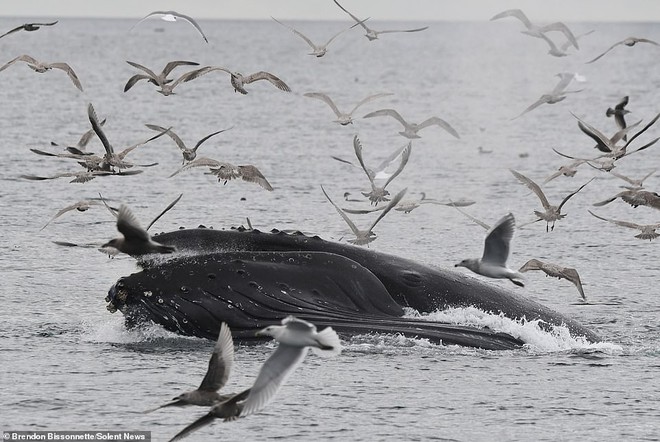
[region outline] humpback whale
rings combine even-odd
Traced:
[[[294,315],[322,327],[330,326],[341,335],[377,333],[399,333],[411,337],[426,338],[433,342],[489,349],[511,349],[520,347],[525,343],[510,335],[485,328],[457,325],[404,317],[404,306],[424,313],[455,307],[476,307],[484,311],[518,320],[538,320],[543,327],[566,326],[574,337],[580,336],[593,343],[601,340],[596,334],[576,321],[519,294],[456,272],[419,263],[412,260],[352,245],[330,241],[296,232],[274,230],[269,233],[241,228],[226,230],[195,228],[156,234],[153,239],[160,244],[176,248],[177,252],[170,255],[144,255],[137,257],[142,270],[118,280],[111,288],[106,298],[109,312],[122,311],[128,327],[151,321],[171,331],[185,335],[216,339],[222,321],[229,325],[235,340],[246,342],[261,339],[254,332],[269,325],[278,324],[284,316]]]

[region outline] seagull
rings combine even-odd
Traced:
[[[233,72],[226,68],[218,66],[208,66],[201,69],[200,75],[219,70],[230,74],[230,82],[234,88],[234,92],[238,92],[244,95],[248,94],[248,91],[243,86],[259,80],[266,80],[282,91],[288,92],[292,91],[287,84],[276,76],[268,72],[261,71],[245,76],[238,72]]]
[[[614,116],[614,119],[617,126],[621,130],[626,128],[626,124],[624,115],[631,112],[625,109],[625,107],[628,103],[630,97],[626,96],[621,99],[621,101],[613,108],[609,107],[606,112],[606,116],[609,117]],[[624,135],[622,140],[626,141],[626,135]]]
[[[428,29],[428,26],[420,28],[404,30],[386,30],[378,31],[368,27],[363,23],[368,19],[361,20],[351,13],[338,3],[338,1],[334,0],[335,4],[352,18],[356,21],[356,23],[363,27],[366,33],[365,35],[368,39],[370,41],[377,39],[380,34],[388,33],[405,32],[417,32],[422,31]]]
[[[564,23],[560,22],[554,22],[544,26],[539,26],[532,23],[520,9],[510,9],[497,14],[490,19],[491,21],[507,17],[514,17],[520,20],[524,24],[527,29],[520,32],[533,37],[542,38],[546,32],[553,31],[562,32],[570,42],[576,49],[579,49],[576,37]]]
[[[156,74],[155,72],[148,68],[135,62],[126,60],[126,62],[130,65],[145,72],[146,76],[143,74],[138,74],[132,77],[129,80],[125,87],[124,92],[128,90],[138,81],[144,79],[153,84],[159,86],[172,82],[174,80],[166,78],[172,71],[174,69],[179,66],[197,66],[200,64],[196,62],[177,60],[168,62],[160,74]]]
[[[660,44],[654,41],[645,38],[629,37],[625,39],[614,44],[604,52],[593,59],[585,63],[587,64],[592,63],[596,61],[605,55],[614,48],[619,45],[625,45],[631,47],[638,43],[648,43],[652,44],[656,46],[660,46]]]
[[[660,210],[660,197],[659,193],[642,190],[625,190],[612,197],[600,202],[594,203],[593,206],[602,206],[610,203],[619,197],[625,202],[629,204],[634,208],[635,208],[641,205],[651,207]]]
[[[417,133],[419,130],[432,125],[437,125],[443,128],[453,136],[460,139],[458,134],[450,124],[438,117],[431,117],[419,124],[409,123],[403,119],[403,118],[395,109],[382,109],[369,113],[362,118],[369,118],[379,116],[391,116],[401,123],[404,127],[404,131],[398,134],[410,139],[421,138]]]
[[[524,283],[518,280],[523,278],[521,274],[506,267],[506,262],[508,258],[510,249],[510,242],[513,236],[515,228],[515,219],[511,212],[501,218],[487,234],[482,258],[464,259],[454,267],[465,267],[477,274],[491,278],[508,279],[516,285],[524,287]]]
[[[126,61],[131,65],[146,72],[146,74],[137,74],[129,78],[124,88],[124,93],[130,89],[140,80],[147,80],[161,88],[158,92],[165,96],[174,95],[173,89],[181,83],[189,81],[199,77],[207,72],[207,68],[202,68],[187,72],[181,75],[178,79],[174,80],[165,78],[176,67],[182,65],[197,65],[199,63],[183,61],[175,61],[169,62],[160,74],[156,74],[149,69],[134,62]]]
[[[35,31],[39,29],[43,26],[52,26],[58,23],[58,20],[50,23],[26,23],[15,28],[1,35],[0,34],[0,38],[4,37],[10,34],[21,30],[28,31]]]
[[[186,161],[191,161],[195,159],[197,155],[197,151],[200,146],[207,140],[213,136],[221,133],[232,128],[233,126],[229,128],[217,131],[210,134],[199,140],[193,148],[187,148],[186,146],[179,136],[170,129],[165,128],[160,126],[150,124],[146,124],[147,128],[160,132],[165,132],[177,145],[181,151],[183,156],[183,160],[182,164],[185,164]]]
[[[84,212],[90,209],[94,205],[101,205],[101,201],[85,199],[87,200],[82,200],[68,206],[58,211],[55,216],[54,216],[39,230],[42,230],[53,221],[64,214],[70,211],[76,210],[80,212]]]
[[[123,160],[126,156],[126,155],[136,148],[156,139],[160,137],[166,133],[166,131],[161,132],[161,133],[142,142],[130,146],[119,153],[115,153],[113,146],[110,143],[102,129],[102,128],[93,106],[90,102],[88,108],[88,117],[94,131],[100,140],[106,151],[102,161],[99,165],[99,170],[112,171],[114,167],[121,169],[129,168],[134,166],[134,165]]]
[[[97,170],[91,171],[72,172],[66,172],[58,173],[52,176],[47,177],[31,175],[21,175],[20,178],[36,181],[41,181],[55,179],[65,177],[70,177],[74,178],[69,183],[83,183],[88,182],[99,176],[105,176],[114,175],[123,176],[134,175],[142,173],[142,170],[114,171],[109,171]]]
[[[559,151],[553,147],[552,150],[560,156],[578,161],[584,161],[592,167],[599,170],[609,172],[615,167],[616,158],[612,157],[600,156],[596,158],[579,158],[568,155],[563,153]],[[596,166],[592,163],[599,164]]]
[[[539,219],[535,221],[546,220],[546,230],[547,232],[551,221],[553,227],[549,230],[554,230],[554,225],[556,221],[565,217],[567,215],[561,213],[561,209],[566,202],[588,184],[595,178],[591,179],[564,198],[558,206],[551,206],[540,187],[533,181],[525,176],[510,168],[511,173],[522,183],[535,193],[541,202],[545,211],[546,212],[534,211],[535,214]]]
[[[627,151],[628,146],[638,137],[654,124],[660,117],[660,113],[654,118],[648,124],[637,132],[621,147],[615,145],[629,131],[641,123],[641,120],[636,123],[618,131],[610,140],[594,127],[582,120],[574,114],[572,114],[578,121],[578,125],[580,129],[597,143],[595,147],[606,154],[605,156],[611,156],[616,160],[632,153],[646,149],[656,143],[660,137],[653,140],[649,143],[632,151]]]
[[[637,224],[632,222],[625,221],[621,221],[602,217],[588,210],[590,214],[597,218],[614,224],[623,227],[640,230],[642,232],[634,236],[637,238],[644,240],[648,239],[650,241],[660,236],[655,230],[660,229],[660,223],[644,225]]]
[[[376,239],[376,235],[373,230],[378,222],[392,209],[398,204],[408,189],[404,189],[396,194],[367,230],[359,230],[356,226],[350,219],[343,210],[332,201],[321,185],[322,191],[328,200],[334,207],[348,225],[356,237],[355,239],[348,240],[348,242],[358,245],[364,245],[368,244]]]
[[[371,172],[365,165],[362,156],[362,146],[356,134],[353,140],[354,149],[357,159],[368,178],[370,182],[372,191],[368,192],[361,192],[364,196],[369,198],[371,204],[376,205],[380,202],[390,200],[387,196],[391,193],[385,189],[389,183],[401,173],[408,161],[411,152],[412,142],[409,142],[407,146],[403,149],[399,166],[387,179],[385,183],[381,186],[377,186]]]
[[[208,43],[208,40],[201,28],[193,18],[189,16],[179,13],[175,11],[155,11],[150,13],[135,24],[131,29],[131,30],[143,21],[151,17],[158,17],[165,21],[174,22],[181,18],[186,21],[196,28],[196,30],[200,33],[204,40]]]
[[[314,43],[306,36],[294,28],[283,23],[271,16],[272,19],[279,24],[287,28],[300,37],[312,48],[313,52],[308,54],[318,57],[317,58],[323,57],[327,51],[327,46],[337,37],[361,23],[357,23],[348,28],[342,30],[331,37],[325,44],[321,45],[317,45]]]
[[[560,166],[560,168],[555,172],[547,177],[543,182],[543,184],[546,184],[552,180],[562,175],[569,177],[573,177],[577,172],[577,168],[588,161],[585,159],[578,159],[568,164]]]
[[[341,112],[330,97],[324,93],[316,92],[304,93],[304,96],[312,98],[316,98],[321,100],[328,104],[337,117],[336,123],[344,126],[353,123],[352,115],[359,107],[369,102],[381,97],[393,95],[392,93],[380,93],[368,96],[355,105],[350,112],[346,113]]]
[[[565,99],[568,93],[576,93],[583,90],[569,91],[564,90],[575,77],[575,73],[563,72],[555,75],[561,78],[555,87],[550,93],[544,94],[535,102],[528,106],[522,113],[511,119],[514,120],[529,112],[543,104],[555,104]]]
[[[474,204],[474,201],[467,200],[463,200],[444,202],[433,199],[427,199],[425,192],[421,192],[420,197],[416,199],[407,200],[403,200],[393,209],[407,214],[424,204],[432,204],[456,207],[465,207]],[[352,209],[346,208],[342,209],[344,212],[352,214],[364,214],[384,210],[384,206],[367,209]]]
[[[454,204],[453,207],[476,224],[487,230],[487,231],[491,229],[491,226],[473,216],[461,209],[459,205]]]
[[[367,168],[366,171],[368,175],[374,180],[386,180],[395,172],[398,167],[395,163],[397,159],[400,164],[403,151],[408,147],[405,145],[400,148],[398,148],[386,158],[375,168]],[[361,165],[355,164],[348,160],[334,156],[330,157],[338,161],[363,170]],[[353,201],[359,201],[358,199]]]
[[[240,178],[245,181],[255,183],[259,185],[270,192],[274,189],[255,165],[244,165],[236,166],[226,162],[222,162],[206,157],[200,157],[187,163],[169,176],[170,178],[185,170],[195,167],[209,167],[210,173],[218,177],[218,181],[224,181],[225,185],[230,179]]]
[[[302,362],[305,358],[310,348],[318,355],[328,357],[340,354],[342,349],[340,340],[336,333],[330,326],[318,332],[313,324],[289,315],[282,321],[282,325],[271,325],[255,333],[261,336],[272,336],[278,343],[278,347],[265,362],[247,396],[243,402],[235,397],[225,402],[216,404],[206,415],[198,419],[176,435],[170,442],[181,439],[194,431],[207,425],[217,418],[222,418],[227,421],[259,412],[272,400],[286,380]]]
[[[562,267],[556,264],[548,263],[535,259],[529,259],[518,271],[522,273],[533,270],[541,270],[548,276],[555,277],[559,279],[565,279],[571,282],[575,285],[583,300],[586,301],[586,297],[584,293],[581,281],[578,273],[574,268]]]
[[[610,174],[627,182],[631,185],[629,186],[621,186],[629,190],[642,190],[644,186],[643,185],[644,181],[652,175],[658,170],[654,169],[642,178],[640,179],[633,179],[623,175],[617,173],[613,171],[610,171]]]
[[[0,66],[0,71],[2,71],[13,64],[19,61],[25,62],[28,66],[30,68],[36,72],[40,73],[44,73],[52,69],[60,69],[67,73],[67,74],[75,86],[81,91],[83,91],[82,86],[77,76],[71,67],[66,63],[61,62],[47,63],[40,62],[28,55],[21,55],[11,60],[1,67]]]
[[[194,405],[201,406],[212,406],[217,403],[226,401],[235,398],[235,395],[219,394],[218,390],[225,386],[229,377],[232,367],[234,359],[234,346],[230,329],[227,324],[223,322],[220,329],[219,335],[210,358],[207,371],[200,385],[197,389],[180,394],[171,401],[154,409],[148,410],[144,413],[148,413],[165,407]],[[242,394],[244,399],[250,391],[246,389]]]
[[[175,247],[161,244],[151,239],[146,230],[141,227],[133,214],[126,205],[121,204],[117,216],[117,229],[124,236],[118,238],[112,239],[101,247],[102,249],[110,247],[134,257],[153,253],[168,254],[176,251]]]

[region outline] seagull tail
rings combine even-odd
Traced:
[[[330,327],[326,327],[326,328],[317,333],[316,339],[319,347],[312,347],[313,352],[320,356],[327,357],[335,356],[341,353],[342,349],[341,342],[336,332]]]

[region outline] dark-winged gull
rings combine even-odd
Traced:
[[[541,270],[548,276],[560,279],[566,279],[574,284],[583,300],[586,301],[586,298],[578,272],[574,268],[564,267],[551,263],[544,262],[537,259],[529,259],[518,271],[522,273],[534,270]]]

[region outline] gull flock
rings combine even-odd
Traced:
[[[487,230],[482,258],[463,259],[457,265],[487,278],[506,279],[523,288],[524,272],[540,269],[549,276],[566,279],[575,285],[583,302],[588,300],[577,270],[531,257],[516,271],[506,266],[511,252],[516,254],[514,236],[516,224],[513,213],[506,213],[492,227],[461,210],[475,201],[457,200],[443,203],[421,192],[421,199],[404,200],[407,189],[386,190],[404,170],[413,153],[412,144],[421,138],[420,130],[437,125],[455,139],[461,138],[450,122],[457,116],[430,116],[418,124],[405,120],[398,111],[390,107],[373,110],[359,117],[355,115],[358,108],[396,94],[394,90],[366,96],[347,113],[340,111],[328,94],[309,90],[300,95],[324,101],[338,118],[334,121],[349,130],[356,118],[393,117],[381,120],[383,131],[390,131],[392,118],[404,127],[400,134],[408,143],[398,148],[374,170],[365,166],[362,143],[357,134],[353,138],[353,151],[359,165],[338,157],[333,158],[363,170],[368,179],[368,188],[357,201],[363,209],[346,209],[335,203],[322,183],[317,187],[346,223],[353,236],[346,241],[365,247],[378,238],[374,228],[393,210],[406,213],[426,204],[443,204],[454,207]],[[206,373],[198,389],[180,394],[171,401],[157,408],[190,405],[211,407],[208,412],[180,431],[172,440],[178,440],[219,418],[228,421],[259,412],[269,403],[291,373],[305,358],[310,348],[319,354],[336,355],[341,352],[340,340],[330,327],[318,332],[314,325],[289,316],[279,325],[266,328],[261,333],[274,338],[279,344],[250,388],[232,394],[217,393],[227,382],[233,363],[233,344],[228,326],[223,324]],[[170,126],[143,123],[157,134],[117,152],[105,134],[105,120],[99,119],[92,103],[88,103],[89,128],[74,147],[51,142],[56,151],[32,150],[33,154],[71,160],[71,168],[51,176],[23,174],[22,179],[38,181],[66,178],[77,184],[112,176],[125,180],[159,163],[139,164],[126,160],[129,153],[158,139],[170,139],[183,156],[181,167],[170,172],[170,179],[192,168],[206,168],[224,184],[237,179],[257,185],[269,192],[278,192],[255,164],[240,165],[197,155],[197,150],[204,142],[230,129],[213,128],[190,149]],[[645,206],[660,211],[660,194],[644,189],[644,182],[655,170],[640,179],[632,179],[613,171],[619,161],[633,153],[642,152],[654,145],[659,137],[629,151],[629,146],[654,125],[660,116],[640,116],[647,124],[629,136],[642,122],[627,124],[625,116],[635,111],[629,108],[629,96],[625,95],[600,117],[613,117],[615,124],[604,130],[605,122],[590,124],[585,120],[596,121],[596,116],[578,117],[575,128],[596,143],[597,154],[587,158],[556,152],[574,160],[548,176],[542,184],[574,175],[589,165],[600,174],[609,174],[629,183],[625,190],[604,201],[592,203],[599,208],[619,198],[634,207]],[[156,92],[169,97],[185,93],[185,83],[204,77],[213,82],[211,71],[228,73],[231,89],[241,95],[261,93],[269,84],[284,93],[296,90],[296,86],[270,72],[260,71],[248,75],[217,65],[202,66],[195,61],[170,60],[160,72],[132,60],[125,61],[138,71],[125,80],[124,94],[134,87],[156,87]],[[118,209],[108,208],[116,218],[116,226],[121,236],[98,246],[134,256],[154,253],[175,254],[175,248],[160,244],[138,222],[128,206],[121,204]],[[580,56],[579,40],[589,38],[593,31],[577,35],[564,23],[535,24],[518,8],[495,14],[490,21],[514,18],[524,24],[523,34],[546,41],[550,48],[548,54],[555,57]],[[274,21],[308,44],[316,58],[324,57],[334,40],[355,38],[353,29],[363,29],[369,41],[385,39],[385,34],[424,32],[428,27],[394,30],[371,29],[372,18],[358,18],[337,1],[332,0],[350,20],[323,44],[317,44],[294,27],[272,17]],[[565,197],[557,206],[551,205],[538,184],[519,171],[511,170],[513,177],[535,194],[541,202],[544,211],[529,209],[537,218],[519,227],[546,220],[545,236],[562,234],[554,231],[555,223],[567,216],[561,209],[567,202],[597,178],[591,178]],[[559,82],[511,120],[522,121],[540,106],[568,102],[571,94],[579,94],[582,89],[568,90],[569,85],[583,80],[576,72],[558,72]],[[0,68],[0,77],[7,68],[19,69],[20,61],[37,74],[55,70],[63,71],[81,93],[84,83],[67,62],[42,62],[26,54],[14,54]],[[660,223],[648,224],[618,220],[589,211],[599,221],[598,228],[604,228],[605,223],[641,231],[635,238],[651,241],[659,236]],[[193,17],[173,11],[154,11],[135,23],[133,30],[145,20],[158,18],[168,22],[185,21],[208,43],[207,35]],[[612,45],[587,63],[596,63],[603,57],[616,57],[620,47],[632,47],[638,43],[660,46],[648,38],[631,36]],[[42,230],[66,213],[107,205],[104,200],[86,199],[58,209]],[[48,31],[59,24],[55,21],[47,23],[26,23],[4,32],[0,38],[19,38],[19,31]],[[380,211],[367,229],[359,229],[347,214],[366,214]],[[96,135],[105,150],[98,154],[87,150],[88,143]],[[172,73],[185,67],[192,69],[175,77]]]

